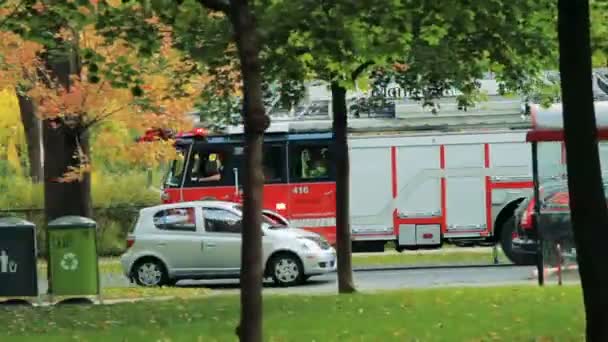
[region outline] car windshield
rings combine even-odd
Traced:
[[[267,224],[270,229],[274,229],[287,228],[287,226],[277,218],[273,217],[272,215],[267,213],[263,213],[263,218],[262,222],[266,224]],[[238,210],[238,211],[242,213],[242,205],[235,205],[234,208]]]

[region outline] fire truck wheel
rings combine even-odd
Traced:
[[[303,266],[300,260],[296,255],[289,253],[281,253],[274,256],[270,264],[270,269],[273,280],[277,285],[285,287],[290,286],[297,285],[303,282],[305,278]]]
[[[510,261],[517,265],[523,265],[527,266],[536,264],[536,256],[532,254],[517,253],[513,250],[513,246],[512,242],[515,230],[515,219],[512,215],[503,225],[502,227],[500,239],[501,248]]]

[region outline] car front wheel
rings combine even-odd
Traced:
[[[272,277],[275,283],[280,286],[291,286],[299,284],[303,282],[305,278],[303,266],[299,259],[294,255],[283,253],[274,257],[271,265]]]
[[[162,286],[170,283],[167,272],[164,266],[160,261],[156,260],[145,260],[138,263],[134,269],[134,277],[137,284],[141,286],[150,287]]]

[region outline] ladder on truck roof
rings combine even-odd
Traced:
[[[508,130],[523,129],[530,129],[532,124],[529,116],[520,111],[502,112],[477,111],[468,112],[461,111],[457,113],[451,113],[447,115],[435,115],[431,114],[423,115],[413,115],[407,118],[348,118],[348,133],[396,132],[438,131],[442,132],[485,129],[490,130],[504,129]],[[327,132],[332,130],[332,119],[311,119],[307,120],[287,119],[272,119],[270,127],[265,131],[269,133],[302,133]],[[228,126],[222,134],[244,134],[243,124],[234,126]]]

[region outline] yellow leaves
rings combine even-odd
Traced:
[[[125,149],[130,162],[150,168],[157,166],[160,163],[165,163],[177,158],[177,153],[173,145],[173,141],[170,140],[166,141],[158,141],[128,145]]]
[[[20,111],[15,92],[7,89],[0,91],[0,159],[4,159],[8,161],[10,166],[15,172],[20,173],[21,171],[21,164],[18,151],[18,147],[24,141],[23,129],[21,124]]]

